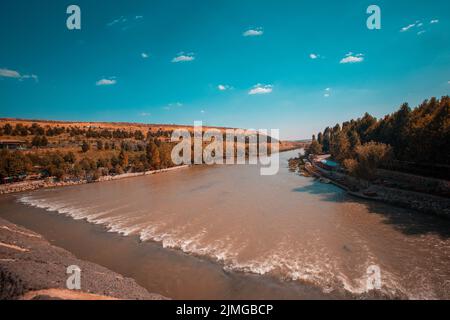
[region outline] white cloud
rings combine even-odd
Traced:
[[[324,96],[325,97],[330,97],[330,94],[329,93],[325,93]]]
[[[412,28],[416,26],[416,23],[412,24],[409,24],[409,25],[402,28],[401,28],[400,32],[404,32],[407,31]]]
[[[146,53],[141,53],[141,57],[145,59],[146,59],[150,56]]]
[[[229,90],[233,88],[232,87],[228,85],[221,84],[220,83],[217,87],[218,90],[223,91]]]
[[[32,74],[28,74],[22,75],[17,71],[4,68],[2,69],[0,69],[0,77],[10,78],[19,79],[20,81],[26,79],[34,79],[37,83],[39,80],[39,79],[37,75]]]
[[[258,36],[262,36],[264,33],[262,29],[263,28],[257,28],[255,29],[250,29],[244,32],[243,35],[245,37],[251,37]]]
[[[140,112],[140,116],[145,117],[151,116],[151,113],[146,112],[142,112],[141,114]]]
[[[417,35],[420,35],[425,33],[427,31],[423,30],[420,30],[422,31],[417,32]]]
[[[439,20],[438,19],[434,19],[430,21],[430,24],[435,24],[439,23]]]
[[[340,62],[341,64],[352,63],[358,63],[363,61],[364,59],[364,55],[360,53],[355,55],[351,52],[348,52],[343,59],[342,58]]]
[[[201,110],[200,113],[204,114],[205,112],[205,110]]]
[[[257,84],[247,93],[250,95],[263,94],[267,94],[272,92],[273,90],[273,85],[267,85]]]
[[[318,54],[312,53],[309,55],[310,59],[314,59],[312,60],[317,59],[321,56]]]
[[[114,79],[116,78],[111,78],[107,79],[105,78],[103,79],[102,79],[96,82],[96,86],[105,86],[114,85],[118,82]]]
[[[182,52],[176,56],[176,57],[172,59],[172,63],[185,62],[187,62],[195,60],[195,58],[194,53],[191,53],[185,54]]]
[[[325,91],[331,91],[331,88],[325,88]]]
[[[21,76],[19,72],[13,70],[5,69],[0,69],[0,75],[1,77],[16,78],[21,78]]]
[[[139,15],[135,16],[135,18],[136,20],[143,19],[143,16],[142,15]]]

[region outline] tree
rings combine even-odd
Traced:
[[[148,143],[148,144],[146,148],[146,153],[148,161],[150,165],[153,169],[159,169],[161,164],[160,154],[159,149],[155,142],[153,140]]]
[[[7,135],[11,135],[13,130],[12,126],[8,123],[6,123],[3,128],[4,134]]]
[[[358,146],[355,150],[358,163],[355,172],[358,177],[370,180],[374,179],[376,175],[376,170],[382,163],[390,160],[392,156],[392,148],[388,145],[381,143],[374,142],[370,142],[365,144]]]
[[[128,165],[129,161],[128,154],[122,150],[121,151],[119,154],[119,163],[121,167],[126,168]]]
[[[323,135],[323,144],[322,142],[323,147],[323,151],[324,153],[328,153],[330,149],[331,137],[331,129],[328,127],[327,127],[324,132]]]
[[[136,130],[134,134],[135,139],[138,140],[144,140],[145,138],[142,132],[143,131],[137,130]]]
[[[90,150],[90,146],[88,142],[87,141],[83,141],[81,148],[83,153],[85,153],[89,151]]]
[[[320,132],[319,131],[317,138],[318,143],[322,145],[323,145],[323,134]]]
[[[322,153],[322,146],[316,141],[318,140],[313,140],[310,145],[306,152],[309,156],[310,154],[314,155],[317,155]]]
[[[47,140],[46,136],[42,136],[40,144],[42,147],[46,147],[48,144],[48,138]]]
[[[331,147],[331,153],[332,157],[338,161],[342,161],[350,157],[351,146],[348,138],[346,133],[343,131],[339,131],[338,133],[334,135],[333,141]]]
[[[359,136],[356,130],[351,129],[348,134],[350,146],[351,152],[353,157],[353,155],[355,150],[361,143]]]
[[[64,161],[71,164],[74,164],[76,160],[76,157],[74,153],[70,151],[70,152],[67,153],[64,157]]]

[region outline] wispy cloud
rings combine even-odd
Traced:
[[[172,63],[187,62],[195,60],[195,56],[194,53],[190,53],[184,54],[186,53],[182,52],[177,55],[177,56],[172,59]]]
[[[26,79],[32,79],[38,82],[39,80],[38,76],[33,74],[28,74],[22,75],[17,71],[5,68],[1,68],[3,69],[0,69],[0,77],[11,78],[17,79],[20,81]]]
[[[364,59],[364,55],[360,53],[358,54],[353,54],[352,52],[348,52],[343,59],[342,58],[340,62],[341,64],[354,63],[359,63],[363,61]]]
[[[108,28],[109,27],[119,28],[123,31],[127,30],[140,24],[140,21],[142,21],[144,17],[141,15],[135,15],[137,16],[127,17],[122,16],[118,18],[117,18],[106,24]]]
[[[149,55],[148,54],[143,52],[142,54],[141,52],[141,56],[144,60],[145,59],[149,58]]]
[[[114,85],[118,82],[117,81],[114,76],[109,78],[104,78],[96,82],[96,86],[107,86]]]
[[[147,112],[141,112],[139,115],[143,117],[147,117],[151,116],[151,113]]]
[[[400,31],[401,32],[405,32],[412,28],[416,26],[416,23],[412,23],[414,24],[410,24],[406,26],[401,28]]]
[[[273,85],[269,85],[257,84],[248,92],[249,95],[266,94],[268,94],[272,92],[273,90]]]
[[[439,23],[439,20],[438,19],[434,19],[430,21],[430,24],[435,24]]]
[[[330,98],[331,92],[331,88],[327,87],[329,88],[325,88],[324,91],[324,97],[328,98],[329,96]]]
[[[427,31],[423,30],[420,30],[422,31],[417,32],[417,35],[421,35],[425,33]]]
[[[183,103],[179,102],[173,102],[175,103],[170,103],[162,108],[165,110],[170,110],[175,107],[182,107],[183,105]]]
[[[311,53],[310,55],[309,53],[309,58],[314,60],[319,58],[320,56],[320,55],[315,53]]]
[[[264,32],[262,28],[255,28],[257,29],[252,29],[246,30],[243,34],[244,37],[250,37],[261,36],[265,33]]]
[[[122,16],[119,18],[115,19],[112,21],[108,23],[107,24],[108,27],[111,27],[118,24],[123,24],[127,22],[128,20],[128,19]]]

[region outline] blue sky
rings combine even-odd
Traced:
[[[92,1],[84,0],[60,1],[48,0],[5,0],[0,2],[0,117],[15,117],[40,119],[192,124],[194,120],[202,120],[208,125],[254,128],[279,128],[282,138],[305,138],[329,125],[360,116],[367,111],[378,117],[393,111],[404,101],[414,106],[429,97],[450,94],[450,54],[449,1],[319,1],[167,0]],[[66,8],[71,4],[80,5],[82,17],[82,30],[70,32],[66,27]],[[375,3],[381,8],[382,30],[369,30],[366,26],[366,7]]]

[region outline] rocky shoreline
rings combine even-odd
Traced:
[[[367,200],[374,200],[390,204],[396,206],[415,210],[423,213],[430,214],[450,219],[450,199],[425,193],[395,188],[375,184],[359,179],[354,178],[339,172],[326,170],[314,164],[313,162],[306,160],[304,165],[301,166],[301,170],[307,173],[305,175],[313,176],[326,183],[331,183],[343,189],[350,195]],[[292,159],[294,162],[296,159]]]
[[[20,182],[8,184],[0,185],[0,195],[5,194],[17,193],[21,192],[32,191],[45,188],[49,188],[69,186],[80,185],[90,183],[118,180],[141,176],[149,175],[167,172],[181,169],[189,167],[188,165],[184,165],[165,169],[142,172],[134,173],[128,173],[119,175],[111,176],[104,176],[95,181],[90,181],[83,179],[76,181],[57,181],[52,178],[45,179],[41,180]]]
[[[0,218],[0,300],[15,300],[19,299],[30,300],[40,299],[65,300],[160,300],[168,299],[158,294],[150,293],[145,289],[137,284],[133,279],[127,278],[108,269],[93,263],[77,259],[74,255],[64,249],[51,245],[43,236]],[[66,283],[68,277],[67,270],[68,266],[78,266],[81,270],[81,290],[68,290]]]

